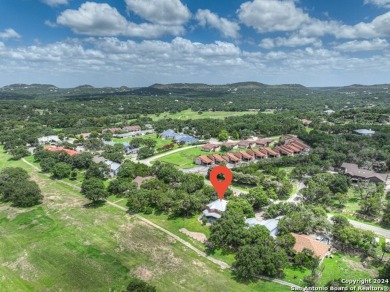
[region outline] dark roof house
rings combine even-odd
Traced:
[[[389,174],[385,174],[377,173],[373,171],[359,168],[358,165],[351,163],[343,163],[341,166],[345,173],[347,175],[354,179],[363,180],[367,180],[373,182],[381,182],[386,183],[388,175]]]

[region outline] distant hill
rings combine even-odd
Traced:
[[[51,99],[55,98],[82,99],[100,99],[118,95],[159,96],[171,96],[169,95],[192,97],[197,97],[201,96],[209,98],[228,95],[229,96],[249,95],[258,97],[267,95],[278,96],[283,96],[291,98],[298,98],[303,95],[307,96],[316,92],[325,94],[330,97],[336,94],[373,94],[382,93],[386,94],[389,92],[390,84],[367,85],[355,84],[346,86],[324,87],[306,87],[300,84],[285,84],[271,85],[253,81],[217,85],[213,85],[201,83],[180,83],[162,84],[158,83],[145,87],[135,87],[133,88],[125,86],[117,87],[103,87],[99,88],[86,84],[71,88],[59,88],[53,85],[47,84],[12,84],[0,88],[0,99]]]

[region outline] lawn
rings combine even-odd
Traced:
[[[156,136],[156,134],[149,134],[147,135],[141,136],[137,136],[137,138],[145,138],[143,139],[149,138],[157,142],[156,146],[155,148],[157,149],[162,147],[168,144],[171,144],[172,142],[171,140],[163,139]],[[136,137],[129,137],[125,138],[113,138],[112,141],[116,143],[130,142],[131,140],[135,138]],[[176,145],[173,149],[177,148],[177,146]]]
[[[21,167],[28,170],[33,180],[38,183],[44,196],[43,204],[29,208],[14,208],[6,204],[0,204],[0,286],[3,291],[122,291],[127,284],[131,275],[135,275],[157,286],[160,291],[291,291],[288,287],[281,286],[274,283],[259,281],[255,283],[245,284],[236,282],[229,271],[221,271],[219,267],[200,257],[183,245],[163,233],[111,206],[107,205],[96,208],[88,207],[89,202],[75,190],[43,175],[21,161],[8,161],[9,156],[0,151],[0,167]]]
[[[185,111],[178,112],[173,114],[168,112],[157,115],[155,114],[146,115],[149,117],[153,119],[153,121],[158,121],[158,120],[171,118],[172,119],[186,120],[201,119],[211,118],[212,119],[223,119],[227,117],[236,116],[240,116],[250,114],[257,114],[257,112],[250,111],[234,112],[219,111],[213,112],[204,112],[200,114],[191,110],[183,110]]]
[[[367,269],[362,266],[359,258],[355,257],[346,256],[346,255],[335,254],[332,258],[325,258],[323,264],[324,269],[323,270],[322,276],[317,286],[323,286],[330,281],[336,279],[372,279],[376,275],[376,271],[371,269]]]
[[[211,153],[210,152],[206,152],[201,150],[200,147],[194,147],[196,148],[192,148],[181,151],[162,157],[156,160],[160,161],[173,164],[174,165],[181,168],[188,168],[195,167],[194,158],[200,155],[208,155]]]

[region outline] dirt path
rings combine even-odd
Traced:
[[[189,243],[178,236],[167,230],[147,219],[138,214],[131,214],[135,217],[153,227],[163,232],[181,243],[199,255],[203,257],[213,263],[217,265],[222,269],[230,269],[231,266],[224,262],[207,255],[206,253],[198,249]],[[273,282],[298,289],[301,287],[299,286],[282,280],[271,278],[264,276],[258,276],[257,278]],[[125,212],[128,212],[128,209],[105,199],[104,200],[107,204],[112,206]],[[58,182],[64,184],[73,188],[76,190],[80,191],[81,188],[70,183],[60,180],[55,180]],[[24,159],[21,160],[37,171],[41,171],[39,168]],[[50,175],[44,174],[48,177]]]

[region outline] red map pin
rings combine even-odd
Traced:
[[[218,194],[220,200],[222,201],[223,198],[226,191],[231,183],[232,179],[232,173],[230,169],[225,166],[215,166],[211,171],[209,177],[211,183]],[[218,180],[217,176],[220,174],[223,174],[225,179],[223,180]]]

